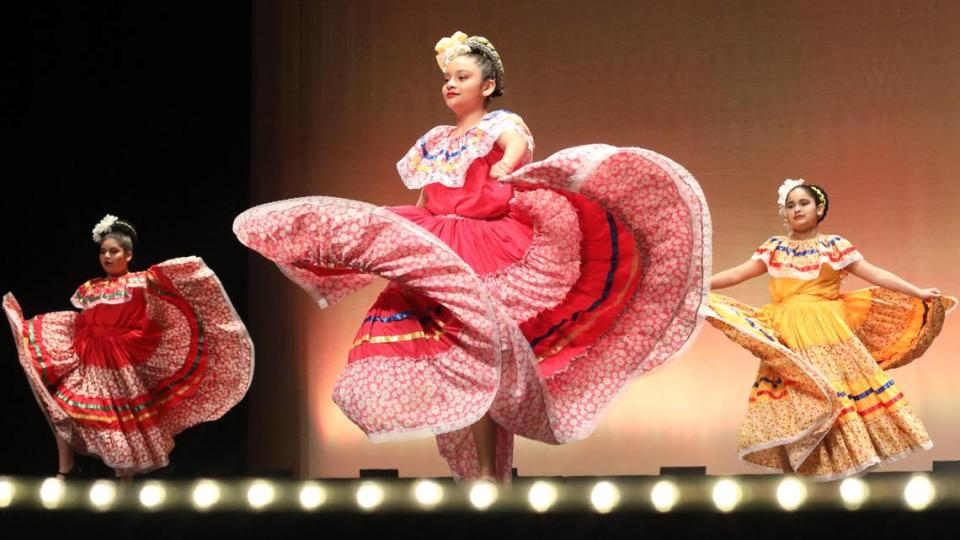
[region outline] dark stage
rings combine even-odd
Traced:
[[[249,204],[250,11],[247,5],[179,3],[156,5],[122,2],[42,2],[13,6],[4,18],[5,61],[0,99],[6,143],[2,217],[4,229],[16,232],[15,251],[31,250],[30,263],[4,265],[0,288],[15,293],[27,315],[69,309],[69,298],[76,286],[101,273],[89,230],[106,213],[127,217],[141,234],[132,266],[136,271],[169,258],[200,255],[218,274],[242,318],[247,319],[247,251],[230,240],[232,219]],[[4,405],[0,417],[4,439],[0,472],[13,475],[43,475],[55,472],[56,454],[50,431],[16,360],[14,344],[8,334],[4,336],[0,375]],[[246,474],[247,409],[245,400],[219,421],[198,426],[178,437],[169,468],[154,474],[162,478],[187,478],[202,475],[233,477]],[[84,460],[86,468],[99,470],[96,460]]]

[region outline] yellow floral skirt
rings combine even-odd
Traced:
[[[722,295],[711,294],[708,308],[703,309],[708,321],[761,360],[750,395],[747,415],[738,437],[739,458],[760,466],[822,480],[832,480],[854,475],[887,461],[893,461],[918,448],[928,449],[933,445],[923,425],[885,370],[904,365],[921,355],[940,331],[946,314],[955,306],[957,300],[947,297],[927,303],[883,288],[869,288],[845,294],[834,300],[812,295],[799,295],[757,309]]]

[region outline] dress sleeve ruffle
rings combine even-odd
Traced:
[[[774,253],[779,245],[783,244],[784,237],[776,236],[767,240],[756,249],[751,258],[753,260],[759,260],[765,263],[769,269],[771,258],[771,254]]]
[[[832,235],[820,242],[820,254],[821,262],[829,265],[835,270],[840,270],[850,265],[863,259],[863,257],[850,241],[838,235]]]
[[[523,136],[532,154],[534,141],[530,131],[519,115],[505,110],[500,110],[487,114],[479,124],[459,137],[449,137],[454,126],[438,126],[430,130],[417,141],[397,164],[397,170],[404,184],[410,189],[419,189],[431,183],[439,183],[449,187],[462,187],[464,183],[465,173],[473,161],[488,154],[493,148],[498,138],[507,131],[514,131]]]
[[[799,279],[814,279],[819,275],[820,267],[825,264],[838,271],[864,258],[850,241],[838,235],[826,235],[815,242],[791,241],[783,236],[776,236],[768,239],[756,249],[751,259],[763,261],[771,276]]]
[[[132,295],[131,289],[146,287],[147,277],[147,272],[133,272],[116,279],[109,279],[97,278],[89,280],[79,287],[71,298],[71,304],[75,307],[82,310],[89,309],[100,304],[121,304],[129,301]]]

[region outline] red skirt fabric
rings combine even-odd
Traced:
[[[345,370],[335,388],[334,399],[349,418],[376,441],[434,434],[456,478],[473,478],[479,473],[469,426],[488,413],[498,425],[497,476],[509,479],[514,434],[553,444],[582,439],[594,430],[604,411],[628,381],[679,355],[700,328],[699,307],[705,298],[710,267],[710,222],[703,196],[694,178],[675,162],[648,150],[593,145],[568,149],[500,179],[514,188],[508,210],[488,219],[438,214],[416,207],[383,208],[330,197],[309,197],[267,204],[247,210],[236,219],[233,229],[242,243],[264,255],[325,306],[370,282],[360,276],[375,275],[392,281],[363,321]]]

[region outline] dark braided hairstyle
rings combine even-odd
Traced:
[[[473,58],[479,67],[484,80],[494,80],[495,84],[495,88],[492,94],[487,99],[487,103],[491,98],[502,96],[504,92],[504,71],[501,59],[495,48],[490,41],[483,37],[479,36],[472,36],[466,40],[466,44],[472,52],[464,54]]]

